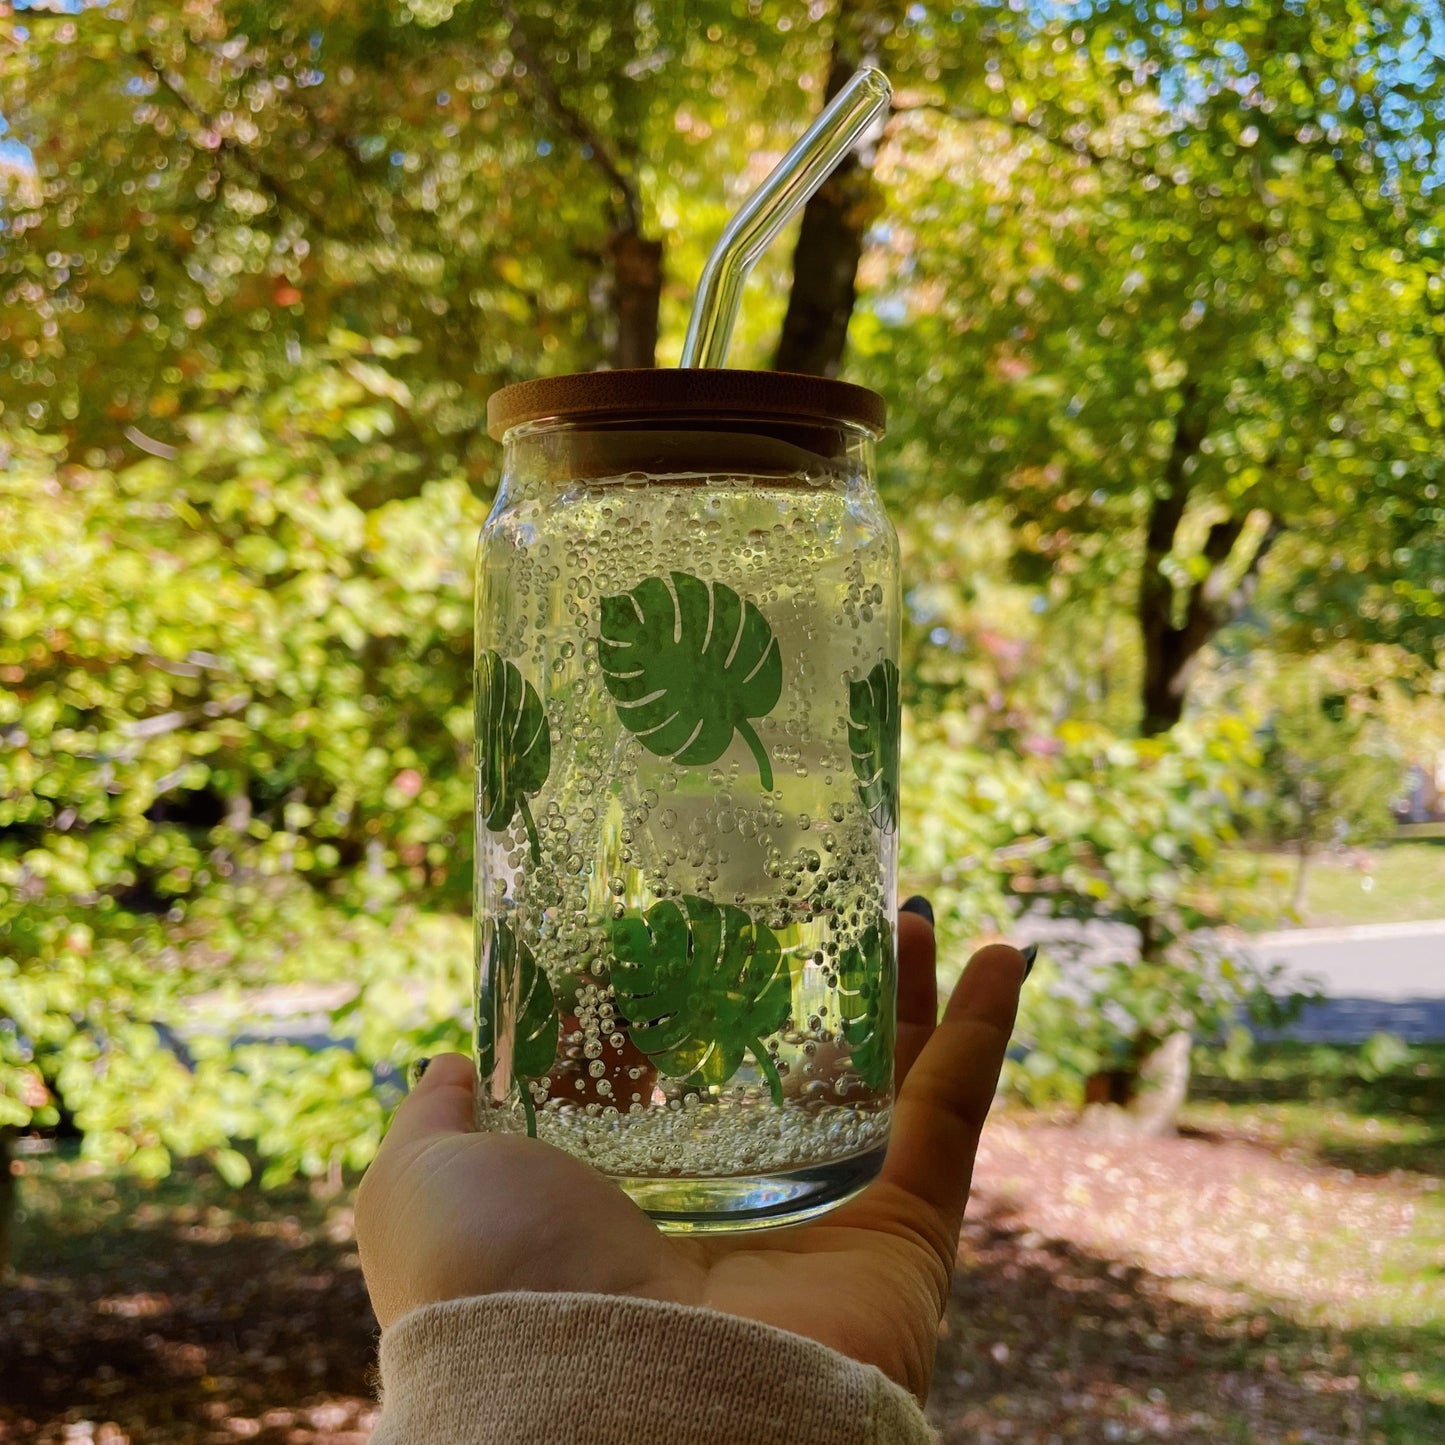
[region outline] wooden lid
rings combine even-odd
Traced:
[[[488,434],[500,441],[511,428],[533,422],[552,421],[626,427],[629,423],[682,430],[690,423],[709,425],[758,422],[764,434],[836,422],[851,424],[881,436],[886,419],[884,398],[869,389],[832,379],[791,373],[721,369],[660,368],[604,371],[536,379],[512,384],[491,395],[488,404]]]

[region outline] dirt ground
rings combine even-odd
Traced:
[[[981,1155],[950,1308],[941,1333],[930,1415],[948,1445],[1065,1441],[1356,1442],[1445,1439],[1445,1403],[1393,1401],[1388,1382],[1410,1377],[1415,1353],[1439,1348],[1439,1330],[1419,1327],[1437,1299],[1445,1257],[1419,1269],[1420,1310],[1395,1323],[1373,1304],[1383,1279],[1405,1272],[1408,1296],[1423,1184],[1413,1176],[1363,1178],[1229,1138],[1183,1138],[1142,1145],[1103,1144],[1071,1129],[1004,1121],[993,1124]],[[200,1194],[194,1182],[151,1189],[86,1176],[81,1167],[27,1164],[19,1273],[0,1296],[0,1442],[157,1442],[361,1445],[374,1418],[370,1374],[375,1338],[344,1205]]]
[[[1129,1145],[1105,1144],[1064,1128],[1003,1126],[992,1128],[983,1145],[928,1412],[946,1442],[1152,1441],[1331,1442],[1427,1440],[1399,1415],[1431,1415],[1445,1431],[1445,1411],[1411,1410],[1373,1393],[1368,1377],[1382,1354],[1406,1359],[1437,1347],[1438,1337],[1401,1324],[1397,1331],[1361,1329],[1385,1277],[1411,1255],[1420,1186],[1407,1178],[1361,1179],[1346,1171],[1302,1164],[1244,1142],[1184,1138]],[[1439,1268],[1417,1282],[1441,1304]]]

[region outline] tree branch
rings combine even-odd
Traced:
[[[1245,526],[1245,518],[1231,516],[1210,526],[1201,555],[1211,564],[1209,572],[1187,595],[1183,621],[1171,640],[1175,659],[1175,684],[1181,693],[1193,671],[1197,656],[1209,639],[1227,619],[1227,605],[1222,595],[1228,560]]]
[[[162,65],[150,50],[143,48],[134,52],[134,57],[152,73],[158,82],[198,124],[217,138],[219,154],[231,156],[261,185],[270,192],[275,201],[304,220],[323,236],[339,240],[330,230],[324,215],[251,155],[235,138],[221,132],[214,118],[190,95],[181,79]],[[192,140],[193,147],[203,154],[210,154],[209,148],[198,145]]]
[[[1216,603],[1224,607],[1223,617],[1226,622],[1235,621],[1244,613],[1257,590],[1264,562],[1286,529],[1285,524],[1271,513],[1264,534],[1244,570],[1227,597],[1223,595],[1222,581]]]
[[[1058,149],[1102,167],[1109,164],[1125,165],[1139,174],[1150,176],[1172,189],[1177,183],[1174,177],[1161,172],[1136,154],[1122,155],[1099,149],[1082,141],[1070,141],[1041,121],[1012,114],[1002,115],[968,106],[952,106],[931,102],[920,102],[912,105],[894,105],[893,114],[900,115],[920,111],[931,111],[968,124],[989,122],[1033,136]]]
[[[527,36],[512,0],[502,0],[500,10],[510,28],[510,39],[514,51],[534,77],[537,90],[555,117],[570,134],[591,153],[591,157],[623,198],[622,228],[633,234],[639,234],[641,223],[641,204],[635,184],[619,167],[601,137],[581,113],[567,102],[553,78]]]

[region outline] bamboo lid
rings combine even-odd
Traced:
[[[748,370],[659,368],[603,371],[535,379],[512,384],[491,395],[488,404],[488,432],[499,441],[513,427],[544,421],[624,428],[632,426],[680,431],[696,425],[730,431],[749,431],[784,438],[834,423],[852,424],[880,437],[886,424],[884,398],[869,389],[832,379],[800,374]]]

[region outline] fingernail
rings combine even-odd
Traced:
[[[1022,980],[1027,980],[1033,968],[1039,949],[1039,945],[1035,943],[1023,947],[1020,951],[1025,961],[1025,967]]]
[[[414,1088],[421,1080],[428,1068],[431,1061],[430,1057],[423,1057],[413,1062],[410,1071],[409,1087]]]
[[[933,908],[927,898],[921,895],[914,895],[905,901],[900,908],[900,912],[908,912],[923,917],[932,928],[935,924],[935,920]]]

